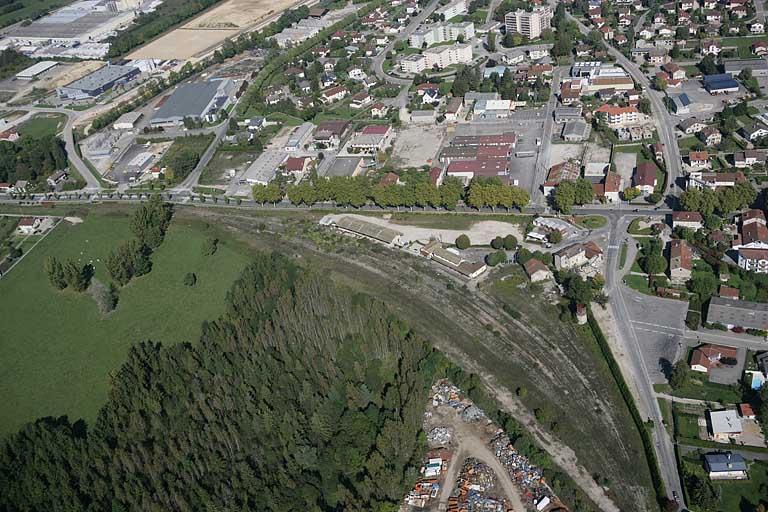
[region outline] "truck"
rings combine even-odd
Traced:
[[[535,151],[518,151],[514,154],[516,158],[525,158],[534,157],[536,153]]]

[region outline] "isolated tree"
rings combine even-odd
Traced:
[[[624,189],[622,193],[624,200],[629,201],[631,201],[635,199],[640,196],[640,191],[638,188],[634,187],[628,187]]]
[[[67,287],[67,281],[63,266],[58,259],[52,256],[48,256],[44,262],[44,270],[47,275],[50,282],[56,289],[62,290]]]
[[[495,266],[499,264],[506,263],[507,261],[507,255],[503,250],[499,250],[488,254],[485,258],[486,264],[490,266]]]
[[[518,242],[515,236],[510,234],[509,234],[504,237],[503,242],[503,246],[505,250],[512,250],[516,248],[518,244]]]
[[[714,275],[707,273],[695,273],[692,277],[688,284],[689,290],[699,296],[700,300],[705,300],[711,296],[715,291],[718,285],[718,280]]]
[[[712,75],[718,73],[718,66],[714,56],[712,54],[708,54],[702,58],[698,65],[699,68],[704,75]]]
[[[153,250],[160,246],[164,238],[165,233],[172,217],[172,210],[171,205],[164,203],[159,195],[153,195],[148,202],[141,204],[133,214],[131,218],[130,226],[133,233],[140,242]]]
[[[488,33],[487,39],[487,43],[488,51],[491,52],[495,52],[496,50],[496,33],[492,31]]]
[[[493,239],[492,239],[490,244],[493,249],[499,250],[503,248],[503,241],[502,237],[498,236],[497,236]]]
[[[569,181],[562,181],[555,187],[554,200],[554,205],[556,209],[565,214],[569,214],[575,202],[575,186],[573,182]]]
[[[562,240],[562,233],[558,230],[553,230],[548,233],[547,238],[549,242],[553,244],[557,244],[561,242]]]
[[[670,386],[674,389],[679,389],[685,386],[689,383],[691,378],[689,366],[685,360],[681,358],[673,367],[670,374],[669,381]]]
[[[471,244],[469,237],[465,234],[461,234],[456,238],[455,243],[456,247],[461,250],[463,250],[469,248]]]

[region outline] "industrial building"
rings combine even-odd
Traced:
[[[746,69],[749,69],[754,77],[763,77],[768,76],[768,62],[764,59],[742,59],[738,60],[728,60],[723,62],[724,72],[732,77],[737,77],[740,73]]]
[[[722,94],[726,94],[739,91],[739,84],[728,73],[723,73],[723,74],[709,75],[704,76],[703,81],[704,87],[711,95]]]
[[[751,328],[763,330],[768,329],[768,304],[730,299],[726,299],[719,297],[711,297],[707,314],[707,322],[721,324],[728,328],[739,327],[747,329]]]
[[[260,185],[267,185],[275,176],[279,168],[287,158],[287,154],[278,150],[267,149],[259,155],[259,156],[248,168],[244,174],[243,178],[251,185],[259,184]]]
[[[107,65],[67,85],[57,89],[57,93],[60,99],[77,100],[92,99],[97,97],[113,87],[121,83],[126,83],[140,74],[140,70],[132,66]]]
[[[42,61],[37,63],[32,66],[21,71],[15,75],[15,78],[21,80],[32,80],[36,78],[47,71],[58,65],[58,62],[52,61]]]
[[[187,117],[197,121],[203,119],[214,107],[226,108],[234,86],[232,81],[228,79],[191,83],[179,86],[154,115],[150,122],[153,127],[178,125],[183,123]],[[223,107],[219,106],[222,102],[216,102],[220,98],[227,98]]]

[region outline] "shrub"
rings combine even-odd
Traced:
[[[203,244],[201,251],[203,256],[211,256],[215,254],[218,248],[219,239],[215,238],[208,238]]]
[[[491,240],[490,244],[493,249],[499,250],[503,248],[503,239],[499,236],[498,236]]]
[[[469,237],[465,234],[461,234],[456,238],[455,243],[456,247],[461,250],[463,250],[469,248],[471,244]]]
[[[195,274],[191,272],[189,272],[184,276],[183,280],[183,284],[186,286],[195,286],[197,279]]]

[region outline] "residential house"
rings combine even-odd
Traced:
[[[703,217],[699,212],[675,211],[672,215],[672,225],[673,229],[680,227],[691,229],[695,231],[703,227]]]
[[[713,344],[704,344],[694,349],[691,353],[690,364],[691,370],[703,373],[707,373],[712,369],[726,363],[730,365],[735,363],[737,356],[737,349],[733,347]]]
[[[20,235],[31,235],[35,233],[39,227],[42,221],[40,218],[30,217],[22,217],[19,221],[17,225],[16,232]]]
[[[692,263],[693,257],[692,250],[685,240],[680,240],[676,239],[670,241],[669,248],[669,275],[672,283],[682,285],[686,283],[691,277],[693,268]]]
[[[741,129],[741,133],[744,137],[753,142],[764,137],[768,136],[768,127],[761,123],[756,123],[746,126]]]
[[[662,66],[662,70],[668,74],[672,79],[677,80],[686,80],[686,74],[685,70],[681,68],[677,63],[668,62]]]
[[[733,172],[706,172],[699,170],[694,170],[689,173],[687,182],[687,186],[697,188],[707,188],[713,190],[725,187],[733,187],[737,183],[746,181],[746,178],[741,171]]]
[[[363,108],[367,105],[373,101],[373,99],[370,94],[364,91],[361,91],[352,96],[350,107],[355,109],[359,109]]]
[[[750,25],[749,29],[751,34],[763,34],[765,31],[765,27],[764,23],[760,22],[755,22]]]
[[[343,86],[337,86],[325,90],[320,93],[322,103],[329,104],[344,99],[349,93],[348,89]]]
[[[748,478],[747,467],[746,461],[742,455],[729,452],[709,453],[704,455],[704,467],[708,474],[710,480],[743,480]]]
[[[711,164],[709,159],[709,155],[707,151],[690,151],[688,157],[690,166],[694,168],[710,168]]]
[[[548,280],[552,280],[553,276],[552,273],[544,263],[535,258],[531,258],[522,265],[531,282],[539,282]]]
[[[707,415],[709,431],[714,441],[719,442],[729,442],[733,439],[739,438],[743,432],[743,428],[741,420],[735,410],[720,410],[718,411],[708,411]]]
[[[592,241],[584,243],[579,243],[566,247],[555,253],[554,257],[555,267],[559,270],[564,270],[578,268],[588,264],[594,265],[598,265],[602,262],[603,254],[602,250]]]
[[[762,40],[754,42],[751,46],[751,50],[754,55],[761,56],[768,54],[768,42]]]
[[[707,125],[700,121],[695,118],[687,118],[681,122],[678,126],[685,134],[689,135],[698,133],[704,129]]]
[[[652,162],[643,162],[638,164],[633,175],[633,186],[641,191],[641,193],[645,195],[654,193],[653,192],[658,183],[657,176],[657,166]]]
[[[722,44],[717,40],[712,39],[702,40],[700,47],[700,52],[702,56],[711,55],[718,56],[722,50]]]
[[[699,137],[705,145],[712,147],[719,145],[722,141],[722,135],[720,131],[714,127],[708,126],[701,130],[698,135]]]
[[[748,168],[757,165],[765,165],[766,161],[766,155],[765,151],[757,150],[747,150],[734,153],[734,166],[737,168]]]

